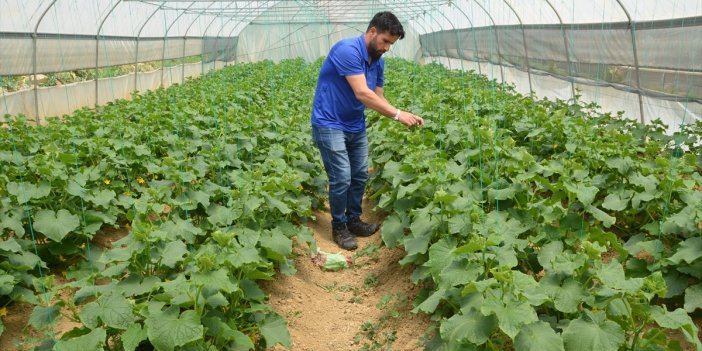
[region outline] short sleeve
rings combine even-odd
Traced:
[[[335,50],[330,54],[329,58],[335,67],[339,75],[345,76],[352,75],[364,74],[363,58],[357,48],[352,45],[346,43],[342,43],[337,46]]]
[[[379,66],[378,71],[376,87],[383,87],[384,85],[384,60],[381,58],[379,62]]]

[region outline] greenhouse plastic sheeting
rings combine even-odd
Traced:
[[[100,79],[98,84],[99,94],[98,104],[104,104],[117,99],[129,99],[133,90],[144,91],[151,90],[161,87],[163,78],[163,87],[167,87],[175,83],[179,83],[183,81],[182,77],[191,78],[199,77],[204,69],[205,73],[215,69],[215,64],[221,69],[227,62],[211,62],[205,64],[197,63],[174,66],[148,72],[140,72],[136,79],[136,90],[134,74]],[[53,87],[39,87],[37,96],[39,100],[39,109],[40,117],[53,116],[68,114],[84,106],[95,106],[95,81],[86,81]],[[20,92],[5,93],[2,107],[5,113],[13,115],[24,114],[34,120],[34,90],[25,90]]]
[[[284,58],[301,57],[308,61],[313,61],[327,54],[332,45],[342,39],[359,35],[367,30],[368,22],[361,23],[325,24],[251,24],[239,34],[237,53],[237,60],[246,62],[267,59],[277,62]],[[418,36],[411,28],[407,28],[405,38],[397,42],[386,56],[400,57],[411,60],[417,60],[421,53],[419,45]]]
[[[627,118],[649,121],[659,117],[673,124],[700,119],[699,106],[702,102],[702,0],[591,0],[405,0],[245,1],[49,0],[39,1],[0,0],[0,77],[85,69],[200,56],[206,68],[211,61],[240,62],[301,57],[310,62],[326,54],[335,41],[363,32],[374,12],[392,10],[405,25],[407,37],[395,45],[388,55],[425,62],[463,59],[461,69],[473,70],[495,79],[513,84],[519,92],[568,99],[576,93],[610,111],[624,110]],[[65,94],[65,88],[56,88],[61,92],[36,97],[37,104],[33,111],[28,103],[4,102],[17,107],[4,112],[23,112],[28,115],[56,115],[68,110],[62,108],[50,109],[55,103],[42,99]],[[136,85],[115,83],[119,86],[75,91],[98,96],[73,96],[74,101],[104,101],[108,90],[120,91]],[[135,87],[142,90],[171,83],[165,74],[146,74]],[[16,99],[11,93],[3,100]]]

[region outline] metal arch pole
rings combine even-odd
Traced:
[[[35,121],[38,126],[40,122],[38,103],[38,94],[37,71],[37,34],[38,28],[44,17],[57,1],[58,0],[53,0],[51,4],[46,8],[39,18],[35,25],[34,30],[32,34],[33,48],[33,57],[32,61],[33,65],[33,85],[35,104]]]
[[[186,30],[184,34],[184,38],[188,36],[187,35],[192,26],[194,25],[203,13],[201,11],[197,16],[191,23]],[[206,9],[207,10],[217,2],[213,1],[208,6]],[[183,53],[185,50],[185,39],[184,41],[183,48]],[[183,80],[184,78],[184,66],[182,72]],[[201,69],[201,74],[204,73],[204,69]],[[201,51],[201,57],[202,55],[202,49]]]
[[[164,85],[165,60],[165,53],[166,49],[167,37],[168,33],[172,27],[178,20],[182,15],[186,13],[195,3],[196,2],[191,2],[189,6],[179,14],[178,15],[167,28],[164,34],[163,39],[162,61],[161,64],[162,64],[161,69],[161,87],[165,86]]]
[[[620,0],[616,0],[620,6],[627,17],[629,24],[629,29],[631,36],[632,46],[634,58],[635,69],[636,75],[637,93],[639,102],[640,114],[640,120],[642,124],[645,123],[644,113],[643,106],[642,93],[640,79],[640,75],[638,55],[636,38],[635,29],[635,22],[631,20],[631,16],[625,7]]]
[[[456,7],[464,16],[468,21],[471,26],[471,31],[473,35],[474,43],[475,56],[478,68],[478,73],[482,75],[480,64],[480,60],[478,54],[477,39],[475,35],[475,28],[476,28],[473,24],[473,23],[469,17],[460,7],[456,6]]]
[[[95,65],[95,98],[96,100],[95,103],[96,108],[98,104],[98,89],[99,77],[98,73],[99,67],[99,42],[100,32],[105,22],[109,17],[114,10],[123,0],[119,0],[110,10],[102,20],[98,28],[96,35],[96,48],[95,52],[96,56]]]
[[[572,98],[575,98],[576,94],[575,93],[574,82],[572,79],[573,75],[572,74],[572,67],[571,69],[572,64],[567,40],[567,37],[565,33],[565,29],[564,24],[560,15],[558,12],[549,0],[544,0],[554,12],[558,19],[560,24],[564,45],[566,57],[566,61],[568,65],[569,80],[571,84],[571,90]]]
[[[243,17],[237,21],[238,23],[232,28],[227,37],[230,38],[232,37],[232,34],[237,27],[240,23],[243,23],[246,18],[245,16]],[[233,17],[229,19],[225,25],[228,25],[231,21],[235,20],[235,18]],[[255,8],[251,8],[252,11]],[[238,45],[238,39],[237,41],[237,47]],[[235,55],[235,61],[237,56],[236,57]],[[298,12],[298,14],[300,10],[301,11],[300,9]],[[248,15],[249,13],[245,14]]]
[[[503,0],[507,6],[511,9],[519,21],[522,32],[524,51],[526,62],[528,76],[530,91],[530,93],[533,93],[532,82],[531,72],[530,67],[530,63],[527,46],[524,26],[522,21],[519,15],[507,0]]]
[[[135,64],[134,83],[134,90],[137,91],[138,83],[138,65],[139,61],[138,58],[140,45],[140,37],[143,30],[148,23],[155,14],[165,5],[165,1],[163,1],[146,20],[140,28],[137,34],[136,40],[135,61],[134,66]]]
[[[225,7],[221,8],[219,14],[213,16],[216,17],[212,19],[203,32],[203,40],[208,30],[209,32],[209,29],[220,16],[222,16],[222,12],[226,9],[229,9],[232,4],[237,3],[235,2],[231,2]],[[202,73],[204,76],[204,60],[202,60]],[[215,59],[213,68],[214,66],[216,69],[216,57]]]
[[[473,1],[486,13],[486,14],[493,24],[493,29],[495,34],[496,40],[496,45],[497,53],[499,61],[498,63],[500,67],[500,71],[503,84],[504,82],[505,84],[504,73],[504,68],[502,64],[500,48],[499,40],[499,36],[497,31],[496,24],[494,20],[488,11],[476,0]]]

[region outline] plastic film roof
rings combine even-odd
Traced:
[[[421,34],[444,29],[471,28],[495,25],[538,24],[572,24],[662,20],[702,15],[702,0],[592,0],[588,1],[562,0],[348,0],[220,1],[72,0],[1,0],[0,32],[25,33],[37,33],[142,37],[185,36],[235,36],[250,23],[326,23],[367,22],[374,13],[381,10],[391,10]]]

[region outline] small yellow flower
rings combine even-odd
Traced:
[[[85,249],[86,244],[84,243],[83,242],[80,246],[79,245],[80,249]]]
[[[158,175],[154,174],[154,179],[157,180],[158,180]]]
[[[108,179],[105,179],[104,182],[107,186],[108,185],[112,182]]]
[[[61,254],[59,257],[59,261],[61,262],[65,262],[66,260]]]
[[[6,307],[2,307],[1,309],[0,307],[0,317],[2,317],[6,316],[8,312],[7,313],[7,309]]]
[[[130,197],[131,197],[131,192],[128,191],[124,193],[125,196]]]
[[[140,184],[144,184],[145,182],[145,181],[142,177],[138,177],[137,180],[138,183]]]

